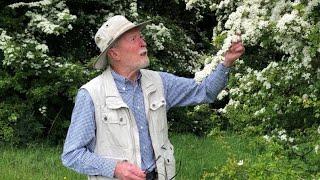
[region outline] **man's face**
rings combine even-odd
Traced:
[[[139,29],[135,28],[127,32],[121,36],[117,43],[115,47],[118,54],[119,65],[125,68],[128,68],[132,70],[136,70],[144,68],[148,66],[149,64],[149,59],[147,53],[147,45]]]

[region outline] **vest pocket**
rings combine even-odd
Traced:
[[[157,100],[159,101],[152,102],[150,105],[150,109],[154,111],[160,108],[161,106],[162,108],[165,104],[165,100]]]
[[[150,113],[152,113],[151,117],[156,117],[153,120],[154,124],[157,125],[159,131],[163,130],[163,128],[167,127],[166,115],[166,111],[165,100],[157,100],[150,103],[150,105],[149,110],[150,108]]]
[[[105,113],[102,114],[102,119],[103,117],[102,121],[107,124],[113,124],[126,125],[127,123],[126,119],[122,116],[120,116],[115,112],[109,111],[111,112]]]
[[[128,119],[124,113],[119,113],[123,110],[121,108],[117,110],[112,110],[108,109],[102,113],[101,121],[103,122],[104,130],[106,131],[102,132],[109,138],[106,139],[110,144],[112,146],[128,147],[129,136],[128,127],[127,122],[128,124]]]
[[[155,136],[154,137],[158,139],[158,143],[160,144],[164,144],[168,139],[168,129],[166,113],[166,104],[164,99],[161,99],[159,98],[149,102],[151,103],[149,105],[150,121],[149,126],[151,125],[152,127],[150,133]]]
[[[175,162],[174,153],[174,149],[173,145],[169,142],[166,143],[166,144],[162,146],[162,149],[164,149],[164,160],[166,175],[167,179],[171,179],[174,175],[175,177]]]

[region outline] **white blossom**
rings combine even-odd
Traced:
[[[286,133],[286,131],[287,130],[283,129],[277,132],[279,133],[277,134],[281,135]]]
[[[254,72],[258,81],[263,82],[267,80],[265,77],[263,77],[262,73],[256,71]]]
[[[73,28],[73,27],[70,23],[67,28],[70,30],[74,29]]]
[[[164,45],[163,44],[166,40],[170,40],[171,38],[171,34],[169,29],[165,27],[163,23],[159,23],[158,25],[153,24],[149,25],[146,26],[146,29],[148,29],[147,35],[148,33],[152,38],[153,39],[155,44],[157,48],[157,50],[162,50],[164,49]]]
[[[32,52],[28,51],[26,57],[30,59],[33,59],[34,58],[34,54]]]
[[[43,116],[46,116],[47,108],[46,106],[43,106],[38,109]]]
[[[264,85],[266,89],[270,89],[271,88],[271,84],[267,81],[266,81],[263,83],[263,87]]]
[[[130,3],[130,11],[132,16],[136,18],[138,17],[138,14],[137,1],[135,0],[134,1]]]
[[[264,113],[265,111],[265,107],[262,108],[254,113],[254,116],[259,116],[259,115]]]
[[[225,108],[220,108],[216,111],[223,114],[225,114],[227,112]]]
[[[235,95],[239,94],[240,90],[240,89],[236,87],[237,88],[233,88],[229,90],[229,92],[231,95]]]
[[[283,141],[288,141],[288,137],[286,133],[286,130],[283,129],[283,130],[278,131],[278,138]]]
[[[35,50],[40,50],[44,53],[48,52],[48,46],[45,44],[38,44],[35,48],[37,49]]]
[[[287,141],[287,135],[285,134],[283,134],[279,136],[280,140]]]
[[[285,13],[287,14],[284,14],[278,22],[276,26],[279,30],[281,32],[282,32],[286,31],[288,27],[287,28],[287,24],[291,23],[291,22],[297,18],[297,15],[295,14],[289,13],[291,14]]]
[[[290,143],[293,143],[294,139],[295,138],[289,137],[288,140]]]
[[[303,100],[307,100],[309,96],[307,94],[303,94],[302,98]]]
[[[269,137],[271,136],[265,135],[262,137],[268,142],[270,142],[271,138]]]
[[[13,8],[17,8],[23,6],[33,7],[46,6],[52,4],[52,0],[41,0],[43,1],[33,2],[28,3],[22,2],[16,3],[9,5],[9,7],[15,9]]]
[[[237,165],[242,166],[244,163],[243,159],[242,161],[241,159],[237,164]]]
[[[320,4],[320,1],[318,0],[309,0],[306,9],[305,7],[305,11],[306,15],[310,14],[314,8]]]
[[[186,4],[186,10],[191,10],[193,8],[193,4],[198,0],[189,0]]]
[[[223,90],[218,94],[217,99],[219,100],[221,100],[230,93],[227,92],[229,91]]]

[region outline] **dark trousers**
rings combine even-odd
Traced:
[[[157,178],[157,173],[155,169],[152,171],[147,173],[146,176],[146,180],[156,180]]]

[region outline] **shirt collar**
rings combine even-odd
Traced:
[[[132,82],[127,78],[119,74],[113,70],[111,68],[111,73],[114,79],[117,84],[119,83],[123,85],[127,85],[125,84],[130,83]],[[142,72],[138,71],[137,82],[140,83],[142,74],[140,73]]]

